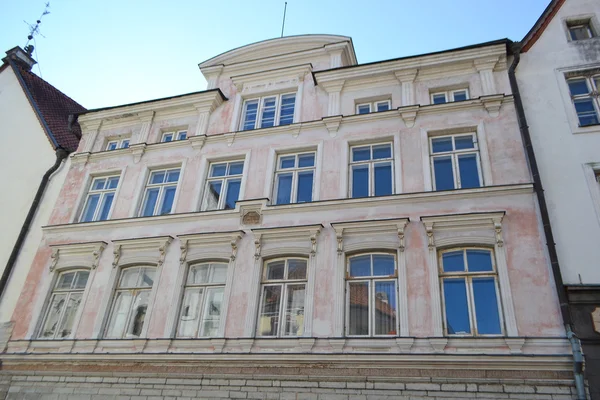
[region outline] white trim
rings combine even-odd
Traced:
[[[478,143],[479,153],[479,158],[482,180],[482,186],[489,186],[493,185],[492,172],[491,162],[488,150],[486,129],[485,128],[485,124],[482,119],[477,126],[476,139]]]
[[[428,192],[432,192],[433,190],[432,172],[430,158],[430,149],[429,135],[427,130],[420,128],[422,166],[424,187],[424,191]]]
[[[393,189],[392,194],[399,194],[403,193],[402,180],[402,160],[400,155],[401,153],[401,142],[399,131],[397,134],[394,134],[393,139],[392,150],[394,155],[397,155],[393,159]]]
[[[113,203],[111,205],[107,219],[110,219],[115,208],[125,175],[128,166],[126,165],[120,169],[115,169],[93,172],[86,170],[86,174],[83,180],[83,184],[80,188],[76,202],[77,207],[74,207],[68,220],[72,223],[78,223],[81,217],[87,196],[92,183],[95,178],[113,176],[119,175],[119,181],[114,193]]]
[[[595,213],[599,223],[600,223],[600,182],[598,178],[600,173],[600,161],[595,163],[590,163],[582,165],[584,176],[589,188]]]
[[[596,62],[586,64],[555,69],[554,72],[567,119],[568,120],[568,124],[573,134],[586,133],[593,133],[600,132],[600,126],[596,125],[585,126],[581,127],[579,124],[579,120],[573,102],[571,98],[566,75],[570,73],[580,72],[584,72],[588,70],[600,68],[600,63]],[[597,116],[600,118],[600,111]]]

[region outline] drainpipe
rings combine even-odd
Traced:
[[[56,149],[56,159],[54,164],[43,176],[35,196],[22,227],[16,242],[13,248],[6,266],[0,279],[0,302],[3,296],[9,278],[16,262],[16,260],[25,240],[46,188],[50,180],[51,175],[56,172],[68,155],[68,151],[60,147]]]
[[[512,49],[514,58],[508,72],[512,92],[518,119],[518,123],[532,175],[534,189],[538,202],[552,270],[559,300],[561,313],[568,338],[570,342],[574,358],[574,364],[573,368],[578,400],[586,400],[583,372],[583,356],[580,342],[572,330],[572,324],[567,295],[562,278],[555,244],[543,188],[528,126],[516,78],[515,70],[520,60],[521,43],[513,43]]]

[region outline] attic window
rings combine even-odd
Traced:
[[[578,20],[567,21],[567,27],[569,32],[569,36],[572,41],[582,40],[591,38],[595,36],[593,31],[591,27],[590,19]]]

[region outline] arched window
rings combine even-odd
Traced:
[[[347,336],[382,336],[397,335],[398,326],[397,311],[397,272],[396,259],[394,255],[383,253],[373,253],[353,256],[348,259],[346,296],[347,300]]]
[[[227,271],[227,263],[212,262],[193,265],[189,267],[180,311],[177,337],[213,337],[217,335],[223,310],[222,309]]]
[[[299,258],[285,258],[266,261],[264,266],[262,278],[260,308],[257,325],[257,335],[274,337],[293,336],[301,336],[304,332],[304,319],[305,297],[307,278],[307,260]]]
[[[115,293],[106,334],[106,338],[126,338],[139,337],[142,332],[147,311],[150,294],[153,286],[156,268],[148,266],[130,267],[122,269],[120,277]]]
[[[455,248],[441,251],[439,258],[440,278],[444,304],[444,322],[446,334],[475,336],[488,335],[501,335],[503,331],[502,314],[500,306],[496,265],[492,249],[473,247]]]
[[[39,337],[46,339],[65,338],[71,336],[75,318],[77,314],[89,276],[89,270],[71,270],[60,273],[56,281],[46,309]]]

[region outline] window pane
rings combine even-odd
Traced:
[[[143,268],[142,271],[140,281],[138,286],[141,287],[152,287],[153,285],[155,273],[155,268]]]
[[[89,272],[87,271],[78,271],[77,274],[75,283],[73,286],[74,289],[83,289],[86,287],[87,281],[89,277]]]
[[[475,305],[475,311],[477,323],[477,330],[479,334],[501,334],[500,320],[496,292],[495,278],[473,278],[473,294]]]
[[[479,175],[477,158],[477,154],[468,154],[466,155],[459,155],[458,158],[459,170],[460,174],[461,188],[471,188],[480,187]]]
[[[178,330],[178,337],[192,337],[196,336],[196,330],[199,324],[199,317],[200,319],[199,311],[200,303],[202,298],[203,288],[189,288],[185,290],[180,313],[180,320]]]
[[[108,179],[107,189],[114,189],[118,186],[119,178],[120,177],[113,177]]]
[[[156,171],[151,173],[150,182],[152,184],[159,184],[164,182],[165,175],[165,171]]]
[[[103,199],[100,211],[100,214],[98,218],[99,221],[107,220],[108,219],[108,215],[113,201],[114,195],[114,193],[106,193]]]
[[[123,269],[121,273],[121,277],[119,285],[119,288],[136,287],[138,283],[138,281],[140,270],[138,266],[133,268],[129,268]]]
[[[364,147],[357,147],[352,149],[352,160],[353,162],[360,161],[370,160],[371,156],[370,155],[370,148],[371,147],[368,146]]]
[[[295,94],[282,95],[279,125],[285,125],[293,123],[294,112],[295,104]]]
[[[390,109],[389,102],[385,101],[387,102],[381,102],[377,103],[377,112],[386,111]]]
[[[72,332],[75,317],[82,297],[82,293],[72,293],[67,301],[65,312],[62,318],[57,337],[64,338],[70,336]]]
[[[287,279],[306,279],[307,264],[306,260],[290,259],[288,262],[288,274]]]
[[[589,93],[589,90],[585,79],[581,78],[583,79],[574,79],[568,80],[568,84],[570,92],[572,96],[580,95]]]
[[[353,257],[349,259],[350,265],[350,276],[354,277],[371,276],[371,255],[362,255],[360,256]]]
[[[149,292],[147,290],[138,293],[133,303],[133,307],[128,326],[126,337],[138,337],[141,335],[144,324],[148,303]]]
[[[159,190],[158,188],[153,188],[151,189],[147,189],[145,202],[143,207],[142,216],[152,216],[154,213],[155,206],[158,198]]]
[[[475,148],[473,139],[473,135],[466,135],[464,136],[458,136],[454,138],[455,142],[455,146],[456,150],[469,149]]]
[[[373,146],[373,159],[377,159],[390,158],[392,157],[391,147],[390,143],[385,145],[381,145]]]
[[[104,189],[105,183],[106,183],[106,179],[102,178],[104,179],[95,179],[93,182],[91,190],[100,190]]]
[[[589,125],[598,124],[598,118],[593,102],[592,98],[587,98],[583,99],[579,99],[574,101],[575,108],[579,119],[580,125],[583,126]]]
[[[304,202],[308,202],[312,201],[313,176],[313,171],[307,171],[303,172],[298,172],[298,179],[297,202],[299,203]]]
[[[579,40],[586,39],[590,38],[589,28],[585,25],[580,25],[582,26],[577,26],[569,28],[570,35],[572,40]]]
[[[467,297],[465,280],[461,278],[461,279],[443,279],[444,299],[448,334],[471,334]]]
[[[182,132],[178,132],[178,134],[177,139],[180,140],[185,140],[187,137],[187,131],[180,131]]]
[[[432,139],[432,152],[435,153],[450,151],[454,150],[453,149],[452,141],[452,137],[446,137],[442,138],[436,138]]]
[[[100,194],[89,195],[84,208],[84,210],[82,215],[81,222],[86,222],[93,221],[93,218],[100,198]]]
[[[132,296],[130,292],[117,292],[115,296],[115,302],[114,300],[113,310],[106,334],[108,338],[122,338],[127,322],[127,316],[128,316],[132,300]]]
[[[302,154],[298,156],[298,167],[302,168],[303,167],[310,167],[314,166],[314,162],[315,154],[313,153],[309,153],[307,154]]]
[[[358,114],[367,114],[371,112],[371,109],[370,104],[367,104],[363,105],[359,105],[358,108]]]
[[[471,249],[466,251],[467,257],[468,270],[471,272],[476,272],[493,271],[493,268],[491,255],[491,251],[487,250],[479,250]]]
[[[271,262],[267,264],[267,280],[273,280],[284,279],[285,269],[285,262],[284,260],[281,260],[277,261]]]
[[[263,297],[261,307],[261,311],[259,315],[258,325],[257,329],[260,336],[273,336],[277,335],[279,324],[279,318],[281,295],[282,287],[279,285],[275,286],[265,286],[263,289]]]
[[[222,181],[217,181],[209,182],[208,188],[206,196],[205,206],[205,210],[214,210],[218,208],[218,206],[222,184]]]
[[[446,103],[446,95],[442,93],[443,94],[434,94],[433,97],[433,104],[441,104]]]
[[[123,140],[121,144],[121,148],[124,149],[129,148],[130,141],[128,140]]]
[[[44,325],[40,334],[40,337],[45,338],[50,338],[54,337],[54,335],[58,328],[59,319],[65,305],[66,294],[54,294],[48,307],[46,319]]]
[[[396,335],[396,296],[395,283],[392,281],[387,281],[385,282],[375,282],[374,310],[375,312],[375,335]]]
[[[258,104],[258,100],[255,100],[246,102],[245,107],[245,114],[243,126],[243,130],[250,130],[255,128],[257,117]]]
[[[242,162],[238,162],[230,163],[229,166],[229,171],[228,175],[238,175],[243,173],[243,169],[244,163],[242,160]]]
[[[118,143],[116,142],[109,142],[107,146],[107,150],[115,150],[117,147]]]
[[[369,194],[369,169],[367,165],[363,165],[359,166],[352,166],[352,198],[367,197]]]
[[[207,293],[205,301],[201,326],[200,336],[208,336],[212,337],[217,335],[222,311],[224,288],[220,287],[216,288],[211,288],[207,289]]]
[[[168,171],[166,182],[177,182],[179,178],[180,174],[180,170],[178,169],[174,170],[172,170]]]
[[[295,166],[295,164],[296,156],[292,155],[293,156],[289,156],[281,157],[280,160],[280,169],[290,168],[294,168]]]
[[[199,265],[195,265],[190,268],[188,276],[187,284],[199,284],[208,282],[209,268],[210,268],[209,264],[203,264]]]
[[[162,204],[159,215],[169,214],[172,211],[174,199],[176,191],[176,187],[175,186],[171,186],[169,187],[165,187],[164,192]]]
[[[453,93],[453,97],[454,101],[463,101],[467,99],[467,95],[466,91],[456,91]]]
[[[173,139],[173,134],[166,134],[164,135],[163,136],[163,140],[161,141],[166,142],[171,142]]]
[[[390,163],[386,163],[384,164],[377,164],[374,166],[375,182],[375,196],[392,195],[392,168]]]
[[[67,272],[69,273],[65,273],[61,274],[56,285],[56,289],[70,289],[72,285],[76,272]]]
[[[264,98],[263,101],[262,109],[261,128],[271,127],[274,126],[275,121],[276,101],[275,96],[270,98]]]
[[[394,274],[395,270],[395,261],[394,257],[390,255],[378,254],[373,254],[373,276],[389,276]]]
[[[212,273],[210,278],[210,282],[213,283],[225,283],[227,275],[227,265],[225,264],[212,264]]]
[[[216,177],[225,176],[227,171],[227,163],[222,163],[224,164],[213,164],[211,168],[211,172],[210,177]]]
[[[442,254],[443,272],[458,272],[465,271],[464,258],[462,249],[457,251],[446,252]]]
[[[277,187],[276,204],[289,204],[291,201],[291,194],[293,174],[289,173],[287,174],[279,174],[277,178]]]
[[[285,312],[285,331],[282,335],[289,336],[300,336],[303,334],[304,320],[305,284],[299,285],[288,285],[287,290],[287,298]]]
[[[241,180],[236,179],[234,180],[228,180],[227,186],[227,190],[225,202],[224,209],[235,209],[235,204],[239,197],[239,193],[241,184]]]
[[[348,284],[349,308],[349,322],[348,331],[349,335],[369,335],[369,282],[351,282]]]
[[[450,156],[445,157],[438,157],[434,158],[434,168],[435,182],[436,190],[443,190],[454,189],[454,177],[453,173],[452,160]]]

